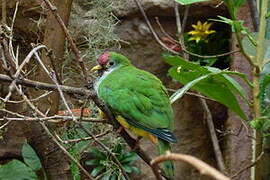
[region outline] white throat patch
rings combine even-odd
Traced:
[[[98,90],[99,86],[106,77],[112,72],[120,67],[121,66],[117,66],[112,68],[111,68],[103,73],[103,75],[99,78],[97,80],[94,84],[94,88],[98,96]]]

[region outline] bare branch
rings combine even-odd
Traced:
[[[189,155],[172,153],[167,153],[167,154],[156,157],[155,159],[150,162],[155,170],[158,166],[158,164],[164,161],[170,160],[175,161],[180,161],[185,162],[191,165],[197,169],[198,169],[201,174],[207,175],[217,180],[229,180],[231,179],[227,177],[214,168],[204,162],[200,160],[195,157]]]

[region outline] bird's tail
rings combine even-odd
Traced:
[[[173,161],[164,161],[162,164],[162,168],[166,176],[170,179],[174,176],[174,166]],[[171,148],[169,142],[164,141],[164,140],[159,139],[158,144],[158,150],[160,155],[164,154],[168,151],[171,151]]]

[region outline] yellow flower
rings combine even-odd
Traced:
[[[199,22],[198,20],[197,25],[193,24],[192,27],[195,29],[187,33],[192,36],[188,39],[190,41],[195,40],[196,42],[197,43],[202,40],[206,41],[207,43],[208,41],[207,39],[208,35],[212,34],[216,32],[215,30],[209,30],[210,26],[211,28],[212,23],[208,23],[207,21],[202,24],[200,20]]]

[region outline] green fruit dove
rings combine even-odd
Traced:
[[[93,68],[92,71],[99,70],[103,74],[95,81],[94,88],[99,98],[102,99],[111,110],[120,124],[126,129],[140,137],[144,137],[148,139],[152,142],[157,145],[159,154],[165,154],[166,152],[171,150],[170,143],[176,143],[176,139],[172,132],[173,130],[174,117],[173,112],[167,92],[161,81],[157,77],[150,73],[139,69],[132,65],[128,58],[120,54],[113,52],[106,52],[97,59],[98,65]],[[165,175],[169,178],[174,175],[173,161],[165,161],[162,165]]]

